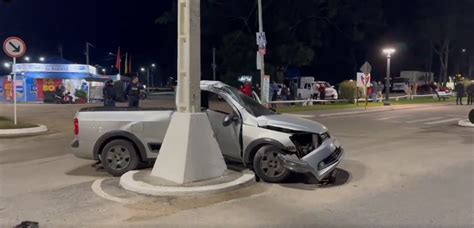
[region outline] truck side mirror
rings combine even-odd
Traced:
[[[228,114],[230,115],[226,115],[224,118],[223,122],[223,126],[226,127],[232,124],[235,118],[234,117],[232,114]]]

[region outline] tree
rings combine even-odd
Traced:
[[[320,51],[325,46],[330,46],[346,53],[339,55],[350,59],[355,71],[357,63],[355,46],[364,40],[378,28],[383,25],[380,0],[367,0],[363,3],[347,0],[307,0],[303,1],[285,0],[263,0],[264,28],[268,41],[265,70],[270,73],[275,72],[277,67],[285,67],[290,65],[298,67],[315,67],[319,64],[318,59],[326,59],[326,53]],[[255,34],[258,29],[257,6],[256,0],[227,1],[223,0],[201,0],[203,66],[210,66],[209,57],[213,46],[217,47],[218,72],[222,81],[231,82],[244,73],[256,75],[256,53]],[[171,10],[161,15],[155,22],[159,24],[170,24],[175,22],[177,11],[175,5]],[[203,75],[210,75],[211,67],[203,67]],[[345,44],[351,48],[342,48]]]
[[[449,72],[449,65],[450,55],[453,49],[461,43],[462,37],[466,35],[465,31],[472,30],[473,23],[468,9],[473,5],[472,1],[468,0],[447,1],[441,0],[433,0],[429,2],[429,7],[420,8],[420,17],[418,20],[418,26],[420,34],[430,43],[432,49],[439,59],[440,67],[439,81],[445,83],[446,83]],[[421,5],[425,4],[429,1],[423,0],[419,0],[417,4]]]

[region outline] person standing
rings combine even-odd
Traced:
[[[292,82],[290,84],[290,89],[289,87],[290,93],[290,98],[291,100],[295,100],[297,98],[296,94],[297,96],[297,88],[296,83]]]
[[[383,92],[385,88],[381,81],[378,81],[377,85],[377,89],[378,97],[380,98],[380,102],[382,102],[384,97],[383,94]]]
[[[472,80],[469,86],[468,84],[467,90],[467,94],[468,98],[467,104],[470,105],[474,104],[474,83]]]
[[[413,99],[412,98],[411,90],[411,86],[407,84],[405,84],[404,89],[404,91],[409,100]]]
[[[260,85],[257,83],[254,88],[255,89],[253,89],[259,98],[261,96],[261,92]]]
[[[377,102],[378,86],[376,82],[372,83],[371,97],[372,101],[373,102]]]
[[[462,103],[462,99],[464,96],[465,91],[464,84],[460,82],[458,82],[455,87],[454,90],[455,88],[456,94],[456,105],[463,105]]]
[[[244,86],[243,90],[244,94],[248,96],[248,97],[252,97],[252,88],[250,84],[251,83],[247,81]]]
[[[134,77],[131,83],[127,86],[126,91],[126,95],[128,98],[128,107],[134,108],[139,107],[139,98],[141,87],[139,84],[138,77]]]
[[[281,95],[282,100],[289,100],[289,91],[285,84],[283,84],[281,91],[280,97]]]
[[[103,89],[104,105],[104,107],[115,107],[116,94],[114,88],[113,81],[111,80],[109,80],[105,82],[105,85]]]
[[[316,100],[317,100],[320,93],[319,90],[319,85],[318,83],[314,83],[313,86],[313,99]]]
[[[320,84],[319,87],[319,95],[321,100],[325,100],[325,94],[326,96],[325,92],[327,91],[325,91],[326,89],[324,85],[322,84]]]
[[[277,85],[275,81],[273,81],[269,88],[270,88],[269,94],[271,95],[271,101],[276,101],[278,96],[279,87]],[[276,106],[273,102],[271,105],[272,108],[275,108]]]

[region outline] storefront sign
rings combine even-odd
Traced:
[[[74,73],[97,74],[97,68],[92,66],[76,64],[41,64],[36,63],[32,64],[16,64],[15,71],[16,72],[18,73],[23,72],[40,72],[61,73]]]

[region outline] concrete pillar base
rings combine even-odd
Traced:
[[[220,149],[215,137],[206,113],[183,113],[175,112],[172,117],[162,146],[150,176],[161,178],[179,184],[194,182],[223,176],[227,168]]]

